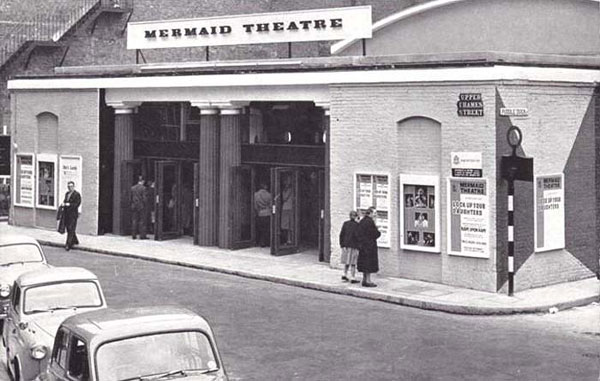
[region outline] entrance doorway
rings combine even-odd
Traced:
[[[270,222],[266,227],[269,240],[270,253],[277,256],[312,250],[316,252],[322,249],[322,242],[320,238],[324,236],[322,220],[324,200],[324,171],[318,168],[308,167],[284,167],[264,165],[244,165],[236,168],[233,182],[236,195],[232,201],[234,208],[233,218],[230,225],[234,229],[232,249],[254,246],[263,246],[259,240],[264,233],[256,207],[256,198],[261,184],[265,184],[271,199],[271,207]]]

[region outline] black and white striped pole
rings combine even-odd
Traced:
[[[516,126],[511,126],[507,132],[507,139],[508,143],[512,149],[512,155],[502,157],[502,177],[507,180],[508,185],[507,196],[507,217],[508,242],[507,249],[508,295],[512,296],[514,292],[515,259],[515,220],[514,216],[515,206],[515,201],[514,180],[533,181],[533,158],[528,158],[518,157],[516,152],[522,141],[523,136],[521,130]]]
[[[508,205],[507,209],[508,213],[508,245],[507,249],[508,267],[508,295],[513,297],[514,287],[514,179],[509,177],[508,182],[508,190],[507,195],[508,201]]]

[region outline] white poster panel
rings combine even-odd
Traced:
[[[564,174],[560,174],[545,175],[535,176],[535,183],[534,195],[535,203],[535,227],[534,231],[535,251],[539,252],[565,248],[565,219],[564,196]]]
[[[390,187],[389,176],[384,174],[371,174],[357,173],[354,177],[355,188],[354,201],[354,209],[358,211],[360,216],[370,207],[376,208],[376,214],[374,221],[379,230],[381,235],[377,242],[378,247],[389,248],[391,243],[390,234],[390,217],[389,213],[390,207]]]
[[[481,152],[451,152],[451,168],[453,177],[477,177],[481,178],[483,176],[482,171],[483,165]]]
[[[373,179],[371,175],[365,175],[357,174],[355,180],[356,178],[356,192],[357,190],[356,204],[355,209],[366,209],[373,206]]]
[[[15,196],[15,205],[26,207],[33,207],[35,198],[34,189],[35,163],[33,154],[23,154],[25,153],[16,155],[16,165],[15,169],[16,173]]]
[[[400,229],[401,235],[400,245],[402,249],[438,253],[440,252],[440,235],[439,191],[439,176],[414,175],[400,174]]]
[[[489,192],[487,179],[462,179],[448,178],[448,237],[449,241],[448,250],[449,254],[472,257],[489,258]]]
[[[68,191],[67,186],[68,182],[73,181],[75,185],[75,189],[81,194],[83,200],[82,181],[82,160],[81,156],[74,156],[66,155],[60,157],[59,170],[59,179],[60,183],[59,188],[59,204],[63,202],[66,192]],[[79,211],[80,213],[82,209],[80,204]]]
[[[130,22],[127,27],[127,49],[148,49],[205,46],[234,45],[310,41],[341,40],[352,38],[372,38],[372,25],[371,6],[352,7],[321,9],[215,17],[158,21]]]

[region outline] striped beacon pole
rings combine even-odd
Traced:
[[[514,287],[514,179],[510,178],[508,180],[508,190],[507,195],[508,201],[508,205],[507,209],[508,213],[508,245],[507,249],[508,267],[508,295],[513,297]]]
[[[508,271],[508,295],[513,297],[514,289],[514,276],[515,272],[514,259],[515,244],[514,243],[514,184],[517,168],[511,166],[505,175],[508,183],[507,202],[508,243],[507,249]],[[507,132],[507,140],[512,149],[512,155],[513,159],[517,156],[516,151],[522,141],[522,134],[520,129],[516,126],[511,126]]]

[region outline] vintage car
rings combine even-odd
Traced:
[[[106,308],[105,299],[99,282],[96,275],[85,269],[76,267],[50,267],[50,268],[35,270],[24,273],[15,280],[10,304],[3,333],[3,338],[6,348],[7,369],[15,381],[32,380],[45,370],[58,326],[67,318],[78,313]]]
[[[73,381],[166,380],[181,379],[187,381],[224,381],[228,379],[219,354],[212,329],[204,318],[184,308],[168,306],[154,306],[122,309],[107,309],[76,315],[65,320],[58,330],[47,371],[38,378],[44,381]]]
[[[10,301],[11,288],[16,278],[23,273],[40,268],[45,268],[49,267],[44,254],[38,242],[33,238],[23,235],[15,235],[3,234],[0,238],[0,320],[0,331],[4,322]]]

